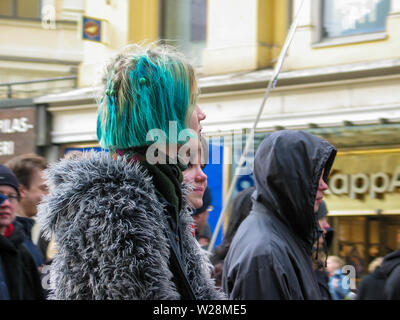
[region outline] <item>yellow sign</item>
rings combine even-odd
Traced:
[[[400,148],[394,149],[369,150],[357,151],[339,152],[335,160],[328,183],[329,189],[324,196],[329,209],[330,215],[353,215],[376,214],[400,214]]]

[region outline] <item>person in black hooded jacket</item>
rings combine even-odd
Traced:
[[[386,275],[386,280],[384,290],[384,296],[386,300],[400,300],[400,249],[399,249],[385,256],[383,261],[380,267],[382,272]]]
[[[248,215],[252,207],[252,203],[251,196],[255,189],[255,187],[253,186],[239,192],[234,199],[232,203],[232,207],[226,232],[224,235],[222,242],[218,247],[216,247],[210,259],[214,266],[213,276],[216,280],[216,286],[221,287],[222,274],[224,261],[229,249],[234,236],[238,228],[243,221]]]
[[[361,281],[360,286],[357,293],[357,300],[385,300],[384,293],[384,289],[385,285],[386,277],[382,270],[380,266],[383,260],[382,256],[373,260],[370,264],[368,270],[369,274],[363,277]]]
[[[242,223],[236,233],[225,260],[222,281],[223,290],[228,294],[230,299],[278,299],[282,300],[299,299],[322,299],[313,269],[311,256],[313,245],[320,235],[316,213],[323,197],[323,191],[327,189],[326,182],[336,154],[336,149],[326,141],[305,132],[283,130],[272,133],[263,140],[256,153],[254,164],[255,191],[253,195],[253,206],[249,215]]]

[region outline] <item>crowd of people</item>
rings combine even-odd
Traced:
[[[224,300],[271,299],[288,300],[355,299],[355,290],[351,288],[349,275],[343,273],[343,262],[339,257],[327,255],[334,232],[326,220],[328,212],[323,196],[328,187],[327,180],[336,156],[336,148],[327,141],[304,131],[281,130],[267,135],[258,148],[254,160],[254,186],[243,191],[234,198],[229,223],[222,242],[210,255],[207,251],[212,233],[207,222],[213,203],[204,168],[206,151],[201,137],[202,121],[206,116],[197,104],[198,89],[195,69],[175,48],[162,45],[145,47],[132,46],[121,52],[107,65],[98,102],[97,135],[99,144],[109,152],[84,152],[68,156],[50,165],[41,156],[30,154],[17,157],[0,166],[0,300],[84,299],[195,300]],[[382,259],[362,282],[357,299],[400,299],[400,251],[395,251]],[[36,215],[41,229],[37,240],[31,239]],[[43,266],[49,271],[49,281],[43,281]]]

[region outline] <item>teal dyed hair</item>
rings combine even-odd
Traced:
[[[197,94],[197,84],[193,67],[187,62],[182,55],[169,46],[160,46],[150,49],[141,49],[137,46],[135,51],[129,50],[118,55],[114,61],[108,66],[104,80],[105,87],[99,101],[97,124],[97,136],[101,147],[114,151],[118,149],[123,149],[146,146],[155,142],[146,140],[148,132],[154,129],[161,130],[165,135],[166,141],[170,143],[179,144],[178,137],[181,131],[186,129],[186,124],[192,112],[190,107],[194,105]],[[170,121],[175,121],[176,132],[169,132]]]

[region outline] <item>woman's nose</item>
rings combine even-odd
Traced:
[[[199,106],[199,110],[198,117],[199,121],[201,121],[205,119],[206,118],[206,114],[202,111],[200,107]]]
[[[196,182],[202,182],[207,181],[207,176],[200,168],[199,171],[196,176],[195,178]]]

